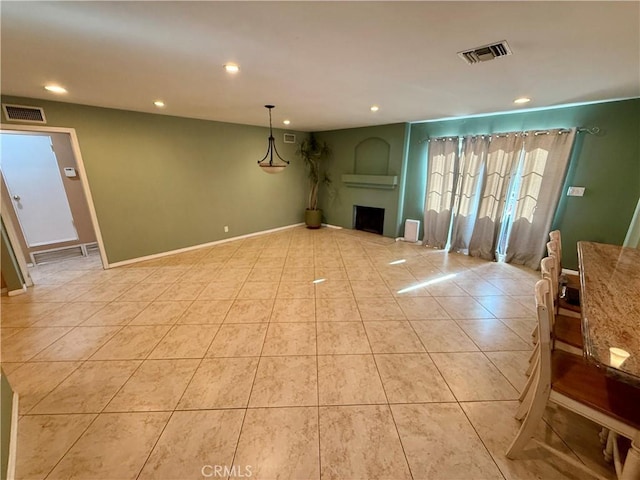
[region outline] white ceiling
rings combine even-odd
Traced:
[[[529,95],[533,100],[526,108],[640,96],[640,2],[393,2],[1,2],[1,93],[131,110],[263,126],[267,123],[266,103],[275,103],[274,126],[289,117],[292,129],[315,131],[515,110],[514,98]],[[514,55],[471,66],[456,56],[458,51],[506,39]],[[42,90],[46,83],[59,83],[70,91],[62,97]],[[224,72],[222,64],[236,61],[242,70],[234,77]],[[160,112],[152,103],[157,99],[165,100],[166,108]],[[375,103],[381,107],[375,114],[368,109]]]

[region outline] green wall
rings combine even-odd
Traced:
[[[553,227],[561,230],[563,237],[563,267],[577,269],[576,241],[584,240],[622,245],[640,194],[640,99],[627,100],[533,111],[436,121],[412,124],[408,149],[406,190],[404,198],[404,218],[423,219],[426,174],[427,144],[424,138],[454,135],[468,135],[497,132],[565,127],[599,127],[601,132],[597,135],[578,133],[563,191],[570,185],[587,187],[584,197],[561,197]]]
[[[306,178],[303,165],[295,155],[296,145],[282,143],[282,130],[275,130],[274,135],[280,154],[292,164],[281,174],[269,175],[262,172],[255,162],[263,157],[267,147],[268,128],[133,112],[34,99],[3,97],[1,102],[44,107],[48,127],[75,127],[109,263],[145,256],[301,222],[305,208]],[[224,225],[229,225],[229,233],[224,233]]]
[[[4,226],[4,221],[0,220],[0,228],[1,232],[0,245],[0,268],[2,273],[2,277],[6,284],[8,292],[10,292],[22,289],[24,283],[16,257]]]
[[[353,225],[353,206],[357,205],[381,208],[385,208],[385,217],[383,235],[393,237],[398,235],[399,210],[402,206],[400,200],[402,189],[401,180],[403,172],[405,153],[405,136],[408,124],[395,124],[342,130],[326,131],[317,134],[318,138],[324,140],[331,146],[333,154],[327,165],[327,171],[332,181],[330,188],[322,188],[320,194],[320,206],[323,210],[324,219],[327,223],[351,229]],[[377,139],[371,143],[381,143],[388,150],[388,158],[387,175],[398,176],[399,185],[391,190],[347,186],[341,179],[343,174],[367,173],[366,160],[372,161],[371,172],[381,173],[381,158],[367,151],[367,143],[361,143],[370,139]],[[358,161],[360,169],[366,169],[362,172],[356,172],[356,148],[360,145]]]

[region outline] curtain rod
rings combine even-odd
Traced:
[[[576,130],[577,133],[587,133],[593,135],[600,133],[600,127],[578,127]],[[515,132],[511,132],[507,133],[500,133],[486,134],[472,135],[475,136],[479,136],[483,137],[487,136],[502,137],[508,136],[509,134]],[[551,130],[536,130],[534,135],[549,134]],[[420,140],[419,139],[418,144],[424,143],[432,140],[431,136]],[[454,136],[447,136],[443,137],[439,137],[432,139],[437,140],[441,138],[446,139],[459,138]],[[570,129],[558,129],[562,132],[565,133],[570,131]],[[525,134],[526,136],[526,131],[519,131],[514,134]]]

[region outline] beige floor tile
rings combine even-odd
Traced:
[[[32,409],[30,413],[39,414],[68,413],[99,413],[107,404],[120,388],[140,365],[141,361],[98,361],[94,362],[86,362],[78,368]]]
[[[341,258],[337,257],[332,257],[328,255],[335,255],[335,251],[328,251],[323,253],[316,250],[314,257],[314,264],[316,269],[344,269],[344,264]]]
[[[537,320],[533,317],[529,318],[500,318],[501,322],[504,324],[514,332],[524,341],[529,345],[532,345],[532,333],[534,329],[537,324]]]
[[[219,267],[215,265],[198,265],[183,274],[178,281],[182,283],[207,284],[215,280],[215,277],[219,269]]]
[[[161,266],[153,271],[153,272],[144,279],[144,283],[147,284],[151,283],[156,284],[161,284],[168,285],[176,282],[187,270],[187,269],[183,267],[169,266]]]
[[[431,284],[425,287],[428,292],[434,297],[468,297],[469,295],[467,292],[456,284],[453,279],[444,281]]]
[[[190,358],[203,358],[220,326],[218,325],[175,325],[167,334],[149,355],[149,359]]]
[[[285,357],[261,357],[249,402],[250,407],[303,406],[317,405],[317,369],[315,356],[289,356]]]
[[[321,279],[336,281],[345,281],[349,280],[346,270],[341,266],[337,267],[333,267],[315,266],[315,275],[312,280]]]
[[[352,283],[355,282],[363,284],[370,283],[374,283],[379,284],[384,283],[379,273],[367,262],[361,266],[354,266],[346,265],[346,271],[348,278]]]
[[[236,357],[259,356],[261,352],[268,326],[265,322],[262,324],[223,324],[219,329],[205,356],[207,357]]]
[[[319,355],[332,354],[368,354],[372,352],[364,329],[363,322],[317,322],[317,347]]]
[[[209,281],[205,282],[199,282],[185,281],[181,280],[170,285],[168,289],[163,292],[158,298],[158,300],[165,301],[194,301],[204,289],[208,285]]]
[[[142,301],[151,302],[155,300],[163,294],[168,289],[168,285],[163,283],[140,283],[127,289],[122,295],[117,298],[118,301],[136,301],[134,302]]]
[[[81,360],[87,359],[123,327],[117,326],[82,326],[75,328],[42,351],[32,359],[35,361],[48,361]]]
[[[209,300],[207,301],[197,300],[192,303],[181,317],[177,321],[178,324],[218,324],[222,323],[233,302],[232,300]]]
[[[361,321],[361,316],[356,301],[352,298],[333,299],[325,298],[316,298],[316,319],[318,322],[333,321]]]
[[[275,298],[278,288],[278,282],[269,281],[261,282],[252,282],[246,281],[242,287],[237,296],[238,299],[250,299],[259,300],[261,299],[266,300]]]
[[[504,454],[517,433],[521,423],[513,418],[519,405],[517,401],[511,402],[472,402],[460,404],[469,419],[506,479],[511,480],[558,479],[585,480],[585,473],[532,442],[517,460],[508,460]],[[544,422],[540,422],[536,438],[571,455],[569,451],[559,438]]]
[[[23,328],[32,326],[44,318],[63,306],[63,303],[46,303],[26,302],[28,303],[2,304],[2,327],[6,327]],[[23,297],[29,298],[27,294],[15,297],[1,297],[4,299],[11,299]]]
[[[231,466],[245,411],[238,409],[233,410],[179,411],[174,412],[159,440],[138,478],[142,480],[199,478],[203,477],[204,466],[212,466],[204,471],[206,475],[215,473],[215,466]]]
[[[78,297],[73,300],[83,302],[110,302],[123,295],[131,289],[136,288],[133,284],[100,284],[90,288],[90,289]]]
[[[502,480],[502,475],[458,404],[454,403],[435,403],[416,405],[392,405],[391,407],[401,440],[414,478],[437,479],[491,479]]]
[[[395,299],[390,297],[386,298],[357,298],[357,303],[361,316],[364,321],[391,320],[405,320],[405,315]]]
[[[144,413],[113,413],[100,415],[54,469],[48,478],[55,479],[73,479],[114,480],[136,479],[171,413],[163,412]]]
[[[16,370],[22,366],[25,365],[25,362],[2,362],[1,365],[3,373],[9,375]]]
[[[525,385],[528,378],[525,373],[529,366],[530,351],[505,351],[503,352],[486,352],[485,354],[491,361],[520,393]]]
[[[137,316],[128,325],[172,325],[176,323],[178,319],[192,303],[188,301],[155,301],[150,304]]]
[[[93,360],[119,360],[142,359],[146,358],[165,335],[169,331],[171,327],[167,325],[158,325],[154,326],[125,326],[117,333],[90,358]]]
[[[26,328],[7,339],[2,338],[1,355],[2,362],[17,362],[26,361],[30,359],[70,331],[73,327],[48,327],[44,328]]]
[[[335,280],[328,277],[325,281],[315,284],[317,298],[353,298],[352,290],[349,282],[344,280]]]
[[[311,266],[296,266],[285,264],[280,280],[287,282],[311,282],[316,279],[316,278],[313,266],[313,261],[311,258]]]
[[[475,344],[453,320],[444,320],[434,321],[430,320],[428,321],[415,321],[411,322],[413,327],[417,333],[428,352],[453,352],[476,351],[480,350]]]
[[[320,472],[318,446],[318,416],[316,408],[289,408],[249,409],[243,425],[234,462],[241,469],[251,465],[251,478],[264,479],[319,480]]]
[[[223,323],[255,323],[268,322],[270,318],[274,303],[274,299],[239,299],[234,301],[225,318]]]
[[[19,393],[19,414],[25,414],[82,364],[79,362],[32,362],[23,364],[21,367],[13,371],[7,372],[4,364],[2,365],[3,371],[7,375],[13,391]]]
[[[147,302],[123,302],[115,301],[110,303],[90,317],[81,326],[99,326],[122,325],[127,324],[150,304]]]
[[[451,402],[456,400],[428,354],[375,355],[378,368],[389,402],[394,403],[437,402]]]
[[[453,281],[470,295],[478,297],[483,296],[504,295],[504,292],[487,281],[476,279],[469,279],[462,277],[464,278],[457,278]]]
[[[263,267],[255,266],[251,271],[247,278],[247,282],[275,282],[276,284],[279,282],[283,272],[283,269],[279,267],[273,268],[267,267]]]
[[[311,281],[303,282],[282,281],[278,287],[277,296],[278,299],[315,299],[315,286]]]
[[[474,353],[431,353],[431,357],[458,401],[508,400],[517,399],[518,393],[494,365],[480,352]]]
[[[363,322],[373,353],[400,353],[425,352],[425,349],[408,321],[386,321],[378,322],[373,321],[369,322]]]
[[[377,281],[357,281],[353,280],[350,282],[354,295],[357,299],[366,298],[387,298],[392,299],[393,297],[392,293],[385,283],[381,279]]]
[[[517,300],[507,296],[486,296],[484,297],[477,297],[476,300],[481,304],[497,318],[501,318],[532,317],[530,310]],[[532,287],[530,291],[534,291]]]
[[[478,346],[483,351],[525,350],[531,350],[532,346],[524,341],[502,322],[496,319],[486,319],[482,320],[458,320],[457,323],[465,332]]]
[[[272,322],[314,322],[316,317],[315,310],[315,300],[311,298],[290,299],[284,298],[277,298],[274,304],[273,311],[270,320]]]
[[[371,405],[367,406],[342,406],[320,407],[319,420],[321,464],[321,479],[348,479],[352,480],[377,478],[398,480],[412,478],[409,470],[389,407],[385,405]]]
[[[235,299],[242,285],[243,281],[239,281],[215,281],[208,284],[199,295],[197,299],[200,300],[231,300]]]
[[[68,450],[87,428],[97,415],[93,414],[77,414],[73,415],[41,415],[25,416],[20,419],[18,427],[18,438],[16,472],[16,478],[37,480],[44,479]]]
[[[178,403],[199,363],[197,359],[191,360],[146,360],[141,365],[110,402],[105,409],[106,412],[142,411],[162,411],[173,410]]]
[[[472,297],[468,296],[463,297],[434,297],[449,315],[452,319],[477,319],[494,318],[490,311],[486,309]]]
[[[316,327],[315,323],[272,323],[269,325],[262,352],[262,356],[303,355],[316,355]]]
[[[318,382],[319,400],[321,405],[375,404],[382,404],[387,402],[373,355],[338,355],[334,356],[318,356]]]
[[[105,302],[76,302],[66,304],[47,315],[32,326],[39,327],[68,326],[76,326],[82,323],[101,309],[108,304]]]
[[[258,358],[220,358],[216,359],[206,359],[202,361],[178,405],[178,409],[202,409],[246,407],[248,401],[258,362]]]
[[[489,283],[490,283],[498,288],[507,295],[532,295],[533,289],[535,284],[535,280],[520,278],[494,278],[492,279],[488,279]]]
[[[439,320],[450,319],[450,315],[446,311],[434,298],[428,297],[401,297],[397,299],[398,303],[408,319],[411,320]]]

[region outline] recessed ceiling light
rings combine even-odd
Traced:
[[[52,92],[53,93],[61,94],[68,93],[66,89],[60,86],[56,85],[45,85],[44,88],[48,91]]]
[[[531,99],[527,97],[521,97],[514,100],[515,105],[516,104],[523,104],[527,103],[531,101]]]
[[[155,101],[154,100],[154,105],[159,108],[162,108],[166,105],[165,104],[163,101],[159,100]]]
[[[291,123],[290,120],[285,120],[284,119],[283,124],[288,125]]]
[[[377,112],[379,109],[380,108],[376,105],[374,105],[370,107],[370,110],[373,112]]]
[[[238,65],[233,63],[229,63],[224,65],[225,70],[229,73],[236,73],[239,71],[239,67]]]

